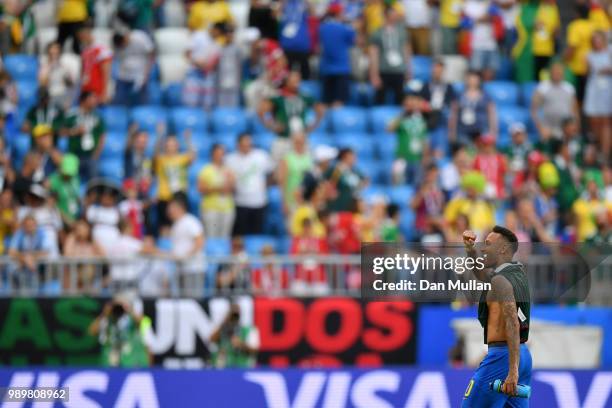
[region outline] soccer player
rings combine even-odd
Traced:
[[[474,270],[474,274],[478,280],[491,283],[491,289],[482,293],[478,310],[478,318],[484,329],[484,340],[488,347],[488,352],[470,381],[464,395],[462,408],[483,408],[528,407],[529,399],[516,397],[517,384],[531,385],[532,358],[525,344],[528,338],[530,317],[530,302],[529,283],[522,264],[513,261],[513,257],[519,247],[516,235],[509,229],[496,225],[486,238],[480,256],[475,247],[476,234],[469,230],[462,233],[467,256],[474,258],[482,256],[484,265],[483,270]],[[490,383],[499,378],[504,381],[500,394],[490,388]]]

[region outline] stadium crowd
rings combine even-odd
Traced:
[[[189,259],[187,269],[202,269],[197,259],[210,255],[335,254],[359,254],[360,242],[459,242],[462,230],[488,231],[496,222],[507,225],[525,242],[612,242],[612,41],[610,1],[578,0],[564,25],[555,0],[362,0],[302,1],[251,0],[250,4],[220,0],[37,0],[5,0],[0,14],[0,251],[14,258],[19,270],[34,270],[39,259],[58,255],[81,258],[158,253],[166,249],[179,259]],[[265,291],[273,276],[281,287],[289,286],[287,274],[267,273],[265,268],[253,272],[252,284]],[[229,288],[241,277],[240,267],[217,270],[216,285]],[[302,277],[312,283],[325,280],[324,274],[314,266]]]

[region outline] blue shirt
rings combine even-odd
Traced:
[[[10,249],[19,252],[33,252],[44,251],[48,250],[48,246],[46,241],[44,232],[41,228],[37,228],[37,230],[32,234],[26,234],[24,230],[20,229],[16,232],[12,239],[10,243]]]
[[[289,0],[285,6],[281,19],[280,28],[280,44],[283,50],[291,52],[309,52],[311,48],[311,44],[308,29],[308,16],[304,0]]]
[[[354,43],[355,37],[355,33],[352,27],[341,23],[335,20],[329,19],[322,24],[319,29],[320,42],[322,49],[320,64],[320,73],[323,75],[329,75],[346,74],[350,73],[350,57],[349,52]]]

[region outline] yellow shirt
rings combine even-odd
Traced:
[[[591,41],[592,35],[595,30],[595,25],[590,20],[579,19],[581,20],[576,20],[569,24],[567,32],[567,45],[575,49],[573,55],[568,64],[569,69],[576,75],[586,75],[588,70],[587,61],[587,56],[591,49]]]
[[[188,19],[188,27],[192,29],[204,29],[208,28],[216,23],[222,22],[231,23],[233,19],[229,5],[226,1],[215,1],[211,2],[203,1],[197,1],[191,6]]]
[[[234,206],[234,202],[231,194],[217,193],[210,193],[204,195],[201,202],[201,208],[202,212],[210,211],[223,212],[231,212]],[[218,167],[212,164],[208,164],[202,168],[198,176],[198,180],[206,183],[209,187],[216,188],[221,188],[226,182],[226,173]]]
[[[608,211],[612,211],[612,202],[606,202],[602,200],[586,200],[582,198],[575,201],[573,208],[573,212],[576,217],[577,229],[577,236],[578,242],[583,242],[587,239],[592,237],[597,233],[596,216],[601,212]]]
[[[555,48],[554,35],[560,24],[559,10],[556,4],[546,3],[541,3],[538,9],[536,20],[536,27],[533,38],[533,54],[537,56],[553,56],[555,53]]]
[[[290,221],[290,232],[292,236],[301,236],[303,232],[303,223],[305,219],[312,219],[312,228],[314,237],[319,238],[323,238],[325,235],[325,228],[318,218],[316,210],[311,205],[305,204],[299,207],[294,211]]]
[[[14,224],[15,216],[13,209],[8,208],[0,211],[0,254],[5,254],[6,249],[5,246],[5,240],[12,232],[12,228]]]
[[[611,21],[606,12],[603,8],[595,8],[590,11],[589,16],[589,20],[594,24],[595,30],[608,31],[611,27]]]
[[[158,198],[163,201],[166,201],[171,199],[174,193],[181,191],[185,191],[187,188],[187,167],[190,161],[190,155],[186,154],[178,154],[180,155],[168,156],[159,156],[155,164],[155,172],[158,179]]]
[[[371,35],[383,26],[384,20],[384,5],[383,1],[375,1],[367,3],[363,10],[363,13],[365,21],[368,36]],[[404,11],[400,1],[395,1],[393,4],[393,8],[399,13],[403,15]]]
[[[65,23],[85,21],[88,17],[87,6],[87,0],[64,0],[59,8],[57,16],[59,22]]]
[[[463,0],[441,0],[440,7],[440,26],[448,28],[455,28],[459,27],[461,19],[461,14],[463,6]]]
[[[466,215],[469,221],[470,228],[478,234],[486,232],[494,226],[495,222],[495,214],[492,206],[484,200],[471,200],[466,197],[458,197],[451,200],[446,207],[444,213],[444,217],[447,222],[452,223],[461,215]]]

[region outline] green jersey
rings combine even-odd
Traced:
[[[63,217],[67,218],[69,220],[76,220],[79,214],[80,204],[80,182],[78,177],[72,177],[68,179],[64,178],[59,172],[55,172],[49,177],[50,191],[56,195],[58,208]]]
[[[102,118],[96,111],[86,112],[78,108],[74,108],[67,116],[65,122],[65,126],[71,129],[77,127],[83,126],[84,130],[82,134],[69,137],[68,151],[74,154],[80,158],[85,157],[90,157],[98,146],[102,137],[105,132],[105,126]]]
[[[497,274],[506,278],[512,286],[518,314],[520,341],[522,343],[528,341],[530,318],[530,295],[529,282],[521,264],[513,262],[505,265]],[[484,330],[484,342],[487,343],[487,337],[488,317],[489,309],[486,301],[487,297],[488,291],[483,291],[479,304],[478,311],[478,318]]]
[[[283,126],[283,130],[279,135],[283,137],[288,137],[291,133],[303,131],[306,129],[306,115],[308,110],[312,107],[314,103],[312,98],[298,94],[296,95],[283,95],[275,97],[271,99],[273,116],[277,123],[281,124]]]
[[[398,142],[396,156],[405,160],[409,163],[415,163],[420,162],[427,142],[427,125],[422,115],[418,113],[407,115],[401,119],[396,132],[398,138]]]
[[[31,129],[33,129],[40,124],[46,124],[52,127],[55,136],[56,138],[64,122],[64,111],[60,108],[51,104],[44,106],[34,106],[27,112],[26,120],[29,124]]]
[[[251,326],[240,326],[235,328],[235,332],[224,335],[219,342],[217,351],[212,353],[211,357],[213,365],[218,368],[230,367],[237,368],[245,368],[254,367],[256,362],[255,355],[240,349],[236,349],[232,344],[232,338],[234,335],[238,337],[242,343],[248,344],[252,344],[255,336],[258,343],[258,333],[256,328]]]
[[[102,346],[101,363],[104,366],[117,367],[145,367],[149,365],[148,355],[147,351],[140,328],[130,315],[124,315],[115,322],[111,322],[108,318],[103,319],[101,323],[100,334],[100,341]]]

